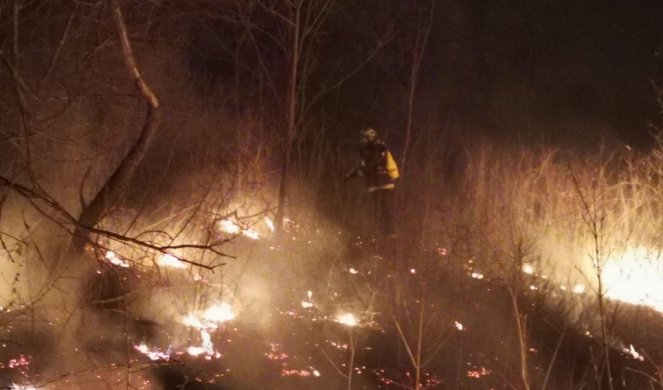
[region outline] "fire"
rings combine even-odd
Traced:
[[[29,385],[21,385],[13,383],[9,388],[9,389],[14,390],[36,390],[36,387]]]
[[[620,257],[611,258],[605,265],[601,276],[606,287],[606,297],[631,304],[648,306],[663,313],[663,290],[661,286],[663,282],[663,263],[658,252],[642,247],[627,249]]]
[[[264,219],[264,221],[270,231],[274,232],[275,230],[275,226],[273,221],[269,218],[265,216]]]
[[[129,263],[122,259],[115,253],[112,251],[107,251],[105,255],[105,257],[110,263],[124,268],[128,268],[130,265]]]
[[[242,232],[243,235],[251,239],[256,240],[260,239],[260,235],[255,231],[250,229],[244,229]]]
[[[199,329],[216,329],[222,323],[232,320],[236,317],[230,304],[226,303],[221,303],[221,304],[210,307],[203,313],[202,318],[197,317],[196,315],[191,313],[183,318],[183,324],[187,326]]]
[[[347,326],[352,327],[357,326],[359,323],[355,316],[353,314],[349,313],[345,313],[337,316],[336,320],[340,323]]]
[[[233,221],[229,219],[224,219],[219,222],[219,229],[223,232],[229,234],[236,235],[241,234],[251,239],[256,240],[260,239],[260,235],[255,231],[251,229],[241,227],[240,225]]]
[[[529,264],[530,263],[526,263],[522,265],[522,272],[531,275],[534,273],[534,269],[533,265]]]
[[[150,348],[144,343],[139,344],[141,345],[134,346],[134,349],[143,354],[147,356],[150,360],[155,361],[160,360],[164,360],[168,361],[171,355],[171,351],[170,346],[166,352],[160,350],[156,348]]]
[[[484,367],[480,367],[480,368],[473,370],[468,370],[467,373],[467,377],[471,378],[478,379],[484,376],[490,375],[492,372],[488,369]]]
[[[191,346],[187,349],[187,353],[193,356],[199,356],[204,354],[209,357],[213,356],[218,358],[222,355],[220,353],[214,350],[214,347],[212,342],[210,333],[205,330],[201,330],[201,334],[202,346]]]
[[[203,355],[208,359],[221,357],[221,352],[215,351],[210,332],[217,329],[220,324],[233,320],[236,316],[231,305],[227,303],[223,303],[210,307],[203,312],[201,318],[192,313],[184,317],[182,321],[184,325],[200,330],[201,346],[190,346],[187,350],[188,354],[195,357]]]
[[[159,265],[171,267],[180,269],[184,269],[186,268],[186,264],[185,263],[181,261],[175,256],[171,254],[162,254],[157,261]]]
[[[300,369],[302,370],[294,369],[290,369],[284,368],[281,373],[281,376],[286,377],[292,376],[307,377],[313,376],[316,377],[320,377],[321,373],[316,369],[312,367],[308,368],[310,369]]]
[[[224,219],[219,222],[219,228],[224,232],[230,234],[238,234],[242,231],[241,227],[234,222],[228,219]]]
[[[307,294],[308,300],[301,301],[301,304],[302,308],[308,309],[313,307],[314,305],[312,301],[312,291],[308,289]]]
[[[226,303],[222,303],[219,305],[213,306],[205,311],[203,315],[204,319],[211,322],[220,323],[226,322],[234,319],[235,315],[233,311],[232,306]]]

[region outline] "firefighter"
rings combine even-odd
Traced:
[[[379,232],[386,237],[392,238],[396,237],[394,226],[393,209],[395,182],[399,177],[399,171],[391,152],[379,138],[376,130],[370,127],[360,130],[360,150],[361,160],[358,167],[353,167],[345,176],[346,180],[359,175],[364,178],[372,206],[375,213]]]

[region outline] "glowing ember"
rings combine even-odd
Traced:
[[[534,273],[534,267],[530,264],[526,263],[522,265],[522,272],[531,275]]]
[[[311,377],[309,376],[319,377],[321,376],[320,372],[316,369],[312,367],[308,368],[310,369],[303,369],[299,370],[295,369],[283,369],[281,372],[281,376],[286,377],[290,376]]]
[[[164,255],[160,256],[157,262],[159,265],[171,267],[175,268],[184,269],[186,268],[186,264],[178,259],[178,258],[170,254],[162,254]]]
[[[265,354],[266,357],[271,360],[285,360],[290,356],[286,353],[280,351],[281,346],[280,344],[270,343],[270,347],[271,351],[266,353]]]
[[[486,376],[491,374],[492,372],[484,367],[475,370],[471,370],[467,371],[467,377],[477,379],[483,377],[481,376]]]
[[[328,340],[327,341],[328,343],[334,347],[341,350],[347,350],[349,347],[347,343],[336,342]]]
[[[123,260],[113,252],[111,251],[107,251],[105,255],[105,258],[112,264],[122,267],[127,268],[130,266],[129,263]]]
[[[336,320],[340,323],[347,326],[353,327],[358,325],[358,321],[354,315],[350,313],[346,313],[337,316]]]
[[[606,263],[602,275],[606,290],[606,294],[608,298],[632,304],[648,306],[663,313],[663,290],[661,286],[663,282],[663,262],[657,251],[653,251],[640,247],[625,251],[621,257],[613,259]]]
[[[10,368],[15,368],[26,367],[30,365],[31,361],[31,357],[30,356],[22,355],[22,354],[15,358],[11,358],[7,363],[7,367]],[[0,365],[0,368],[4,368],[4,365]]]

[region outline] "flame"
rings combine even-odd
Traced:
[[[308,309],[313,307],[315,305],[311,302],[309,301],[301,301],[301,304],[302,308]]]
[[[186,268],[186,264],[184,262],[180,261],[180,259],[175,256],[171,254],[162,254],[157,261],[159,265],[171,267],[180,269],[184,269]]]
[[[251,239],[256,240],[260,239],[260,235],[255,231],[250,229],[244,229],[242,232],[243,235]]]
[[[105,257],[110,263],[124,268],[128,268],[130,266],[129,263],[121,259],[117,254],[110,250],[106,252]]]
[[[199,356],[204,354],[209,357],[213,356],[218,358],[222,355],[219,352],[215,351],[213,344],[211,340],[211,335],[205,330],[201,330],[200,334],[201,334],[202,346],[191,346],[187,349],[187,353],[193,356]]]
[[[13,383],[12,384],[9,388],[9,389],[14,390],[36,390],[36,387],[35,387],[31,385],[20,385]]]
[[[184,317],[182,321],[184,325],[199,329],[216,329],[220,324],[234,319],[236,316],[231,305],[227,303],[221,303],[221,304],[210,307],[203,313],[202,318],[197,317],[195,314],[191,313]]]
[[[605,265],[601,276],[606,287],[605,293],[608,298],[632,304],[648,306],[663,313],[663,290],[661,286],[663,282],[663,261],[660,257],[658,252],[642,247],[627,249],[621,256],[609,260]]]
[[[169,361],[171,352],[170,347],[164,352],[159,350],[158,348],[150,348],[144,343],[139,344],[141,345],[134,346],[134,349],[141,353],[145,355],[151,360],[155,361],[160,360],[164,360]]]
[[[255,231],[251,229],[246,229],[242,227],[235,222],[229,219],[224,219],[219,222],[219,229],[224,232],[230,234],[236,235],[241,234],[251,239],[256,240],[260,239],[260,235]]]
[[[355,316],[351,313],[345,313],[337,316],[336,321],[346,326],[353,327],[358,325],[358,321]]]
[[[195,314],[191,313],[184,317],[182,321],[184,325],[199,329],[202,342],[201,346],[190,346],[187,350],[188,354],[195,357],[205,355],[208,360],[214,357],[218,358],[222,355],[215,349],[211,340],[211,336],[209,332],[218,328],[220,324],[232,320],[236,317],[231,305],[227,303],[223,303],[210,307],[202,314],[202,318],[197,317]]]
[[[628,354],[634,358],[635,359],[640,361],[644,361],[644,357],[639,353],[637,352],[632,344],[630,344],[629,348],[623,348],[623,352]]]
[[[234,319],[235,315],[231,305],[227,303],[223,303],[209,308],[204,312],[203,317],[204,319],[211,322],[220,323],[226,322]]]
[[[199,329],[204,329],[205,325],[193,314],[189,314],[183,318],[183,324],[187,326]]]
[[[308,289],[307,294],[308,300],[305,300],[301,301],[301,304],[302,308],[308,309],[313,307],[314,305],[312,301],[312,291]]]
[[[238,234],[242,231],[241,227],[234,222],[228,219],[224,219],[219,222],[219,228],[224,232],[230,234]]]

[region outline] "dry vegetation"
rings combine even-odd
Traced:
[[[333,122],[332,107],[308,106],[303,82],[287,105],[283,63],[268,70],[263,62],[279,49],[256,50],[268,40],[250,21],[281,31],[259,1],[242,10],[202,1],[200,13],[174,4],[124,4],[131,41],[141,71],[160,96],[160,122],[154,139],[111,201],[105,200],[95,224],[82,224],[79,218],[133,149],[152,107],[126,68],[110,12],[117,1],[38,6],[28,1],[18,29],[12,6],[0,6],[1,26],[8,35],[31,38],[2,41],[0,88],[0,170],[0,388],[283,389],[358,388],[525,389],[662,389],[661,285],[663,137],[653,137],[651,151],[607,142],[593,150],[461,138],[466,129],[435,125],[411,126],[417,117],[408,112],[408,161],[398,188],[399,239],[395,242],[372,236],[370,208],[360,183],[341,184],[344,168],[351,164],[355,129]],[[233,64],[191,64],[190,39],[211,39],[217,22],[238,40]],[[284,229],[275,233],[271,225],[279,209],[283,153],[291,156]],[[234,80],[195,68],[232,67]],[[170,31],[175,24],[197,32],[185,38]],[[283,112],[294,103],[298,117],[293,124]],[[306,67],[308,80],[332,82]],[[410,81],[410,109],[414,109],[415,79]],[[304,63],[313,65],[316,51],[312,50]],[[317,40],[303,42],[315,49]],[[414,59],[421,62],[421,46]]]

